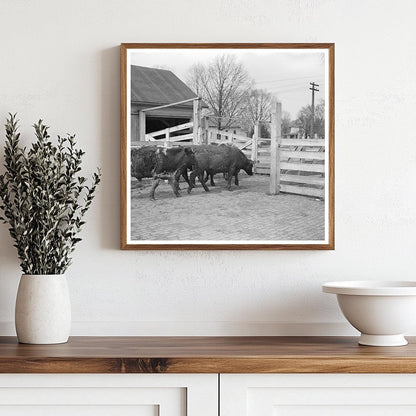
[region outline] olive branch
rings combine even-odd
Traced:
[[[26,274],[64,274],[71,263],[71,254],[80,240],[77,236],[85,222],[83,218],[90,207],[101,178],[100,168],[93,175],[91,184],[87,186],[87,179],[80,175],[83,151],[76,148],[75,135],[59,136],[55,146],[49,139],[48,128],[41,120],[33,125],[37,139],[28,150],[20,145],[20,136],[16,114],[10,114],[6,122],[6,140],[4,149],[5,161],[5,173],[0,176],[0,197],[2,201],[0,208],[0,220],[10,225],[9,232],[17,249],[22,271]]]

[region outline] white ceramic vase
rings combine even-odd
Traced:
[[[18,339],[20,343],[35,344],[55,344],[67,342],[69,335],[71,323],[71,308],[67,281],[65,275],[22,275],[19,285],[17,294],[15,312],[15,324]]]

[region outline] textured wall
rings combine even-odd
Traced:
[[[416,140],[414,124],[416,109],[416,56],[414,19],[416,5],[413,1],[281,0],[214,0],[210,1],[190,0],[163,1],[75,0],[66,2],[49,0],[1,0],[0,5],[0,120],[5,120],[8,111],[18,112],[24,137],[32,137],[31,124],[42,116],[50,126],[53,134],[77,133],[79,143],[86,151],[86,170],[91,171],[99,164],[104,173],[100,192],[91,211],[71,268],[68,274],[73,306],[74,333],[150,334],[349,333],[349,329],[338,311],[335,298],[321,293],[321,283],[330,280],[353,279],[415,279]],[[119,248],[119,45],[124,42],[336,42],[336,250],[324,252],[121,252]],[[13,334],[14,301],[20,273],[14,248],[5,226],[0,225],[0,334]]]

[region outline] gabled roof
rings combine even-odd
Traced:
[[[160,105],[168,104],[196,97],[197,95],[183,82],[172,72],[167,70],[131,65],[131,102]],[[183,105],[188,107],[192,107],[192,101]]]

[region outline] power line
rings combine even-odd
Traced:
[[[305,86],[298,86],[300,87],[288,88],[278,89],[274,89],[270,90],[270,92],[275,93],[279,93],[288,92],[305,90]]]
[[[272,85],[264,87],[262,88],[266,88],[268,90],[273,89],[290,88],[294,88],[298,87],[301,88],[305,88],[305,81],[300,81],[302,82],[298,82],[294,83],[295,82],[284,84],[276,85]]]
[[[272,83],[277,82],[287,81],[296,80],[300,80],[309,78],[313,78],[318,79],[316,78],[323,79],[324,77],[324,76],[317,74],[319,75],[313,75],[301,77],[287,78],[278,79],[274,80],[262,81],[256,81],[256,84]]]
[[[314,75],[310,75],[301,77],[285,78],[276,79],[272,80],[258,81],[260,83],[280,82],[283,81],[300,80],[310,78],[324,78],[324,75],[318,74]]]

